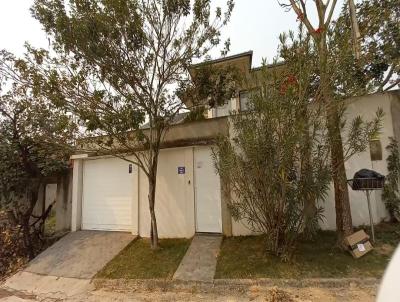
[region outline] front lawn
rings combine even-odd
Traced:
[[[112,260],[97,274],[96,278],[102,278],[117,279],[121,278],[130,279],[152,279],[171,278],[178,267],[181,260],[185,254],[190,242],[188,239],[160,239],[160,249],[155,251],[150,249],[150,243],[149,239],[137,239],[131,243]]]
[[[324,231],[320,232],[314,241],[302,241],[292,261],[288,263],[282,263],[277,257],[264,253],[264,236],[249,236],[225,238],[220,251],[215,278],[328,278],[355,277],[359,278],[368,277],[381,277],[395,248],[400,241],[400,224],[393,224],[385,223],[376,227],[376,235],[377,241],[374,245],[374,250],[360,259],[355,259],[348,253],[335,248],[336,236],[335,232]]]

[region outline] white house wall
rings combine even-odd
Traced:
[[[158,171],[156,193],[156,204],[155,208],[160,238],[187,237],[193,236],[195,232],[195,219],[194,168],[194,153],[197,147],[186,147],[162,149],[160,153]],[[372,119],[380,106],[385,113],[382,132],[379,137],[382,147],[382,160],[371,162],[369,150],[355,156],[346,163],[347,178],[352,178],[354,173],[362,168],[373,169],[385,175],[387,174],[387,166],[386,159],[388,154],[385,148],[389,143],[389,137],[394,136],[392,113],[397,107],[392,105],[399,100],[388,94],[378,94],[348,101],[346,116],[349,121],[357,115],[361,115],[365,119]],[[139,169],[133,180],[135,193],[132,199],[132,233],[145,237],[150,237],[150,220],[148,198],[148,182],[145,173]],[[96,160],[77,155],[73,157],[74,161],[72,199],[72,212],[71,229],[76,230],[81,228],[83,161],[88,160]],[[369,224],[368,210],[364,193],[360,192],[355,192],[350,189],[350,200],[354,225]],[[251,234],[249,228],[243,223],[230,219],[224,203],[230,197],[224,197],[222,202],[223,214],[223,230],[225,234],[237,236]],[[327,199],[323,205],[325,209],[325,220],[320,226],[325,229],[335,229],[335,212],[333,190],[331,190]],[[381,192],[377,191],[372,194],[372,210],[376,223],[388,216],[380,196]],[[178,167],[185,167],[185,174],[178,173]],[[221,181],[221,186],[225,183]]]
[[[346,118],[348,123],[358,115],[362,116],[363,120],[372,120],[375,116],[376,111],[380,108],[386,113],[383,118],[381,134],[378,136],[382,146],[382,160],[376,161],[371,161],[369,146],[366,151],[355,155],[345,163],[347,178],[349,179],[353,177],[355,172],[363,168],[374,170],[384,175],[388,174],[386,158],[389,156],[386,147],[390,142],[389,138],[394,136],[393,129],[393,124],[391,110],[391,104],[392,100],[389,94],[383,94],[381,95],[372,95],[351,100],[347,103]],[[349,193],[353,224],[356,226],[369,224],[369,216],[367,203],[365,193],[361,191],[354,191],[349,187]],[[323,204],[325,211],[326,220],[320,226],[325,229],[336,229],[336,221],[333,185],[332,188],[327,199]],[[381,191],[374,191],[371,195],[371,208],[374,221],[379,222],[387,217],[387,212],[381,198]]]

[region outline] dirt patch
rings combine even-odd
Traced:
[[[347,302],[371,302],[375,301],[376,288],[363,288],[359,287],[337,288],[334,289],[330,288],[287,288],[283,289],[279,287],[267,288],[257,286],[250,288],[246,291],[241,293],[233,293],[229,291],[216,293],[212,291],[212,287],[210,287],[210,292],[176,292],[155,290],[148,292],[137,292],[133,291],[125,292],[117,292],[109,290],[98,290],[79,297],[75,297],[69,301],[77,302],[84,301],[92,302],[97,301],[107,302],[116,301],[194,301],[192,302],[203,301],[223,302],[227,301],[234,302],[307,302],[332,302],[336,301]]]
[[[285,291],[278,288],[274,288],[270,290],[269,291],[266,296],[266,301],[269,302],[294,302],[293,295],[292,295]]]
[[[371,302],[375,301],[375,295],[376,290],[369,288],[360,288],[338,289],[312,288],[307,289],[303,289],[294,291],[290,289],[289,293],[295,298],[294,302],[315,302],[319,301],[330,302],[338,301],[345,302]]]

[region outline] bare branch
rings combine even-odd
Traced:
[[[308,18],[305,3],[303,0],[300,0],[301,8],[298,5],[295,0],[290,0],[291,5],[293,9],[296,13],[298,17],[301,21],[307,28],[307,29],[312,36],[315,37],[314,29]]]
[[[385,85],[388,83],[392,76],[394,72],[395,68],[395,67],[393,64],[390,68],[390,69],[387,75],[380,85],[378,89],[378,91],[383,91]]]
[[[325,28],[328,28],[332,19],[335,8],[337,4],[337,0],[333,0],[333,1],[330,8],[327,19],[326,18],[325,24]],[[329,2],[328,3],[329,5]],[[327,7],[328,9],[328,6]]]

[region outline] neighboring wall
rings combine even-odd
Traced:
[[[358,115],[362,116],[363,120],[369,120],[373,119],[378,108],[382,108],[385,114],[383,121],[383,126],[379,138],[382,148],[382,160],[372,161],[370,155],[369,146],[366,151],[356,155],[346,162],[346,172],[348,180],[353,178],[354,173],[363,168],[372,169],[384,175],[387,175],[387,166],[386,159],[388,155],[386,147],[389,143],[389,138],[395,136],[400,138],[400,100],[398,92],[388,92],[390,93],[375,94],[351,99],[346,102],[347,108],[345,115],[348,122]],[[356,226],[369,224],[369,217],[366,197],[364,192],[352,191],[349,186],[349,192],[353,223]],[[324,214],[325,219],[321,226],[324,229],[329,229],[334,230],[336,226],[335,204],[334,200],[333,187],[332,185],[326,202],[321,203],[325,210]],[[371,195],[371,203],[374,222],[379,222],[387,217],[387,212],[381,198],[381,191],[374,191]],[[232,220],[232,231],[233,235],[246,235],[252,233],[243,223]]]
[[[41,216],[49,206],[50,204],[54,202],[55,198],[56,184],[42,184],[44,185],[40,185],[38,193],[38,198],[37,202],[33,211],[33,215],[36,216]],[[32,216],[32,221],[36,220],[35,219],[34,220]]]
[[[62,231],[69,230],[71,227],[72,203],[72,170],[69,170],[65,175],[58,177],[57,185],[55,211],[56,209],[56,231]]]
[[[57,177],[52,177],[47,184],[42,185],[39,190],[38,202],[37,203],[34,210],[34,215],[37,216],[41,215],[48,209],[50,205],[53,205],[51,216],[54,212],[56,216],[56,222],[55,231],[63,231],[71,229],[71,213],[72,191],[72,170],[70,170],[64,174]]]

